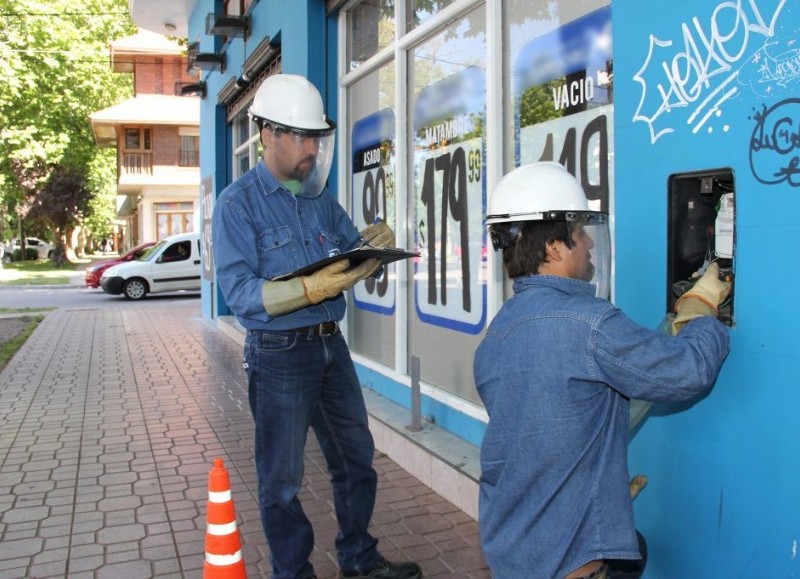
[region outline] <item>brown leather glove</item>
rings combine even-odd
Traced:
[[[719,305],[729,296],[731,289],[731,283],[720,280],[718,263],[714,262],[709,265],[705,272],[690,290],[683,294],[676,302],[675,306],[676,316],[672,323],[674,335],[689,321],[698,317],[707,316],[717,316]]]
[[[326,299],[334,297],[353,286],[359,281],[370,276],[380,267],[381,263],[379,259],[370,259],[349,270],[349,260],[343,259],[325,267],[310,275],[300,277],[306,299],[312,304],[316,304]]]
[[[391,228],[384,221],[378,221],[376,224],[370,225],[360,232],[362,240],[372,247],[382,248],[395,246],[395,237]]]

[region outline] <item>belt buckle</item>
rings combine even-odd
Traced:
[[[316,333],[321,337],[333,335],[337,331],[337,326],[336,322],[323,322],[318,325]],[[325,325],[330,323],[330,330],[326,331]]]

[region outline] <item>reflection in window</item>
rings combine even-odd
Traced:
[[[348,189],[349,211],[357,228],[361,230],[378,218],[394,225],[397,211],[396,180],[395,91],[396,68],[393,60],[361,78],[348,88],[349,157],[352,178]],[[375,314],[392,315],[396,306],[396,287],[393,281],[400,263],[384,267],[380,275],[355,286],[351,292],[356,307],[351,309],[353,325],[352,344],[359,353],[392,366],[395,359],[395,339],[393,318],[387,318],[381,326],[380,340],[375,338]],[[407,246],[406,240],[401,237],[397,242],[402,248]]]
[[[611,129],[613,93],[613,64],[611,48],[611,8],[605,1],[595,0],[578,3],[553,3],[540,0],[524,4],[514,4],[507,9],[505,60],[508,72],[505,126],[508,133],[514,135],[513,165],[519,165],[540,160],[557,160],[579,178],[590,199],[601,200],[604,209],[608,208],[610,183],[608,169],[611,157]],[[512,158],[512,151],[506,151],[506,159]]]
[[[504,72],[505,85],[504,129],[509,138],[504,142],[513,144],[504,151],[506,172],[514,167],[542,160],[556,161],[564,165],[579,181],[590,203],[609,213],[613,210],[613,114],[613,71],[611,6],[607,0],[587,0],[555,3],[545,0],[535,0],[525,3],[510,3],[504,15]],[[510,284],[506,284],[505,295],[511,295]]]
[[[408,16],[407,20],[407,32],[412,30],[429,19],[454,2],[454,0],[407,0],[407,12]]]
[[[245,143],[250,137],[250,119],[245,110],[242,110],[236,117],[234,121],[234,143],[237,147]]]
[[[233,121],[233,141],[235,145],[233,151],[233,167],[234,173],[233,178],[236,179],[257,164],[260,158],[260,145],[259,132],[256,125],[250,118],[247,112],[249,105],[242,108]]]
[[[415,249],[421,253],[415,280],[417,313],[424,322],[470,333],[479,332],[484,323],[486,273],[483,258],[484,249],[483,218],[486,103],[486,60],[485,11],[480,6],[411,51],[409,70],[414,143]]]
[[[394,20],[394,0],[366,0],[347,12],[347,58],[349,70],[353,70],[380,50],[392,44],[394,40],[395,31]]]

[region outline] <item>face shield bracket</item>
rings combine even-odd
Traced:
[[[489,225],[489,232],[493,247],[495,251],[503,250],[515,244],[521,233],[521,223],[517,222],[505,222],[496,224]]]
[[[572,222],[581,223],[585,225],[601,225],[607,223],[607,214],[593,211],[548,211],[543,216],[543,220]]]

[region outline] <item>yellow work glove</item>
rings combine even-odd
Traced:
[[[334,297],[353,286],[359,281],[370,276],[380,267],[381,263],[379,259],[372,259],[366,260],[356,267],[349,269],[349,260],[343,259],[325,267],[310,275],[300,277],[306,299],[312,304],[316,304],[326,299]]]
[[[360,232],[362,240],[371,246],[381,248],[395,246],[395,237],[391,228],[384,221],[378,221],[376,224],[370,225]]]
[[[672,323],[673,335],[678,333],[683,326],[691,320],[703,316],[717,316],[719,305],[729,296],[731,289],[731,283],[719,280],[719,268],[717,263],[713,262],[708,267],[706,271],[689,291],[685,293],[676,301],[675,308],[676,316]]]

